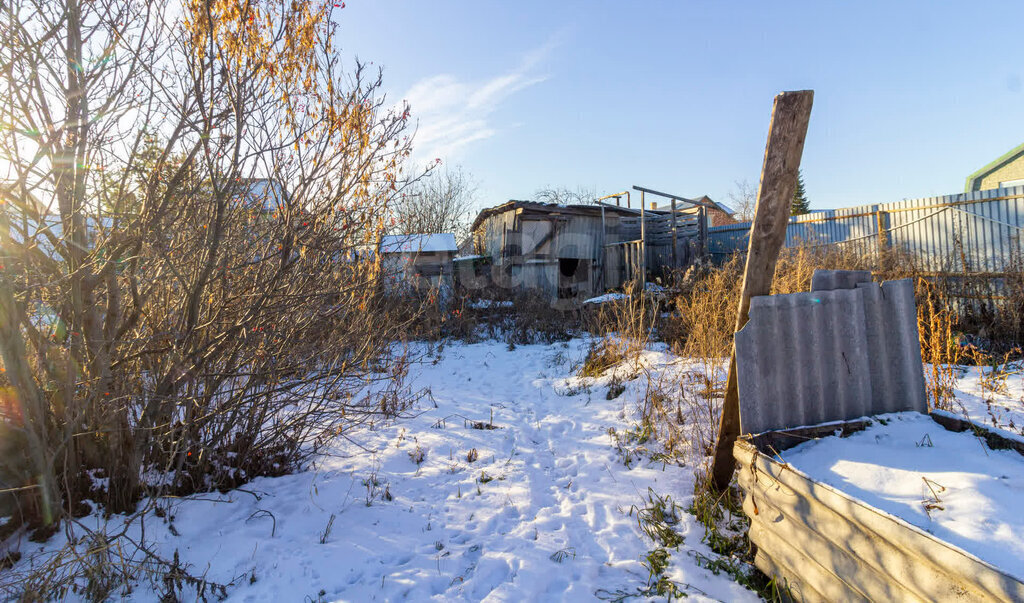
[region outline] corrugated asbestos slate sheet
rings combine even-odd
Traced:
[[[865,274],[830,271],[815,274],[811,281],[819,289],[795,294],[753,297],[751,301],[749,322],[735,335],[742,432],[754,433],[907,410],[927,411],[912,284],[909,279],[880,284],[865,281]]]
[[[828,270],[816,269],[812,275],[811,286],[811,291],[828,291],[838,289],[854,289],[858,283],[872,283],[872,274],[870,270]]]

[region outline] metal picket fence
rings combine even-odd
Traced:
[[[802,245],[821,246],[828,245],[855,246],[858,251],[874,256],[887,249],[900,249],[914,256],[921,269],[940,274],[999,277],[1013,266],[1020,270],[1021,246],[1021,231],[1024,227],[1024,186],[1019,186],[832,210],[820,211],[791,218],[787,228],[786,247]],[[708,228],[707,250],[714,258],[746,250],[750,222]]]

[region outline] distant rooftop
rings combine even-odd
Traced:
[[[677,208],[682,209],[697,207],[697,203],[703,203],[712,205],[730,216],[734,215],[735,211],[730,207],[725,204],[715,201],[705,195],[695,200],[687,199],[677,199]],[[663,203],[655,209],[662,210],[671,210],[671,203]]]
[[[457,252],[457,246],[454,234],[450,233],[442,233],[438,234],[420,234],[386,235],[381,238],[381,253],[419,253],[442,252]]]

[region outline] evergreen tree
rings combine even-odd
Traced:
[[[811,209],[806,194],[802,174],[802,169],[798,173],[798,179],[791,205],[791,215],[794,216],[810,213]]]

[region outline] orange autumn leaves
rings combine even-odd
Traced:
[[[211,52],[227,66],[241,71],[257,67],[293,86],[303,83],[311,86],[311,77],[316,72],[315,53],[318,44],[327,43],[330,3],[305,0],[289,3],[228,0],[186,0],[185,24],[191,37],[192,49],[201,61]]]
[[[312,109],[316,102],[311,102],[333,92],[333,82],[322,74],[322,50],[330,54],[332,26],[329,18],[333,3],[313,0],[294,0],[290,2],[222,0],[185,0],[185,23],[190,40],[189,50],[200,63],[208,62],[232,79],[268,83],[281,98],[286,114],[293,118]]]
[[[357,231],[364,245],[372,245],[387,226],[387,205],[400,188],[402,164],[409,155],[409,146],[397,139],[409,117],[407,108],[389,111],[375,94],[380,81],[366,80],[360,64],[348,79],[342,73],[340,57],[331,44],[337,28],[330,18],[340,5],[334,0],[185,0],[188,52],[197,65],[209,70],[213,97],[226,90],[227,97],[255,90],[274,108],[262,114],[260,127],[274,139],[273,145],[282,151],[275,161],[299,166],[308,178],[322,169],[336,172],[323,181],[343,191],[346,206],[369,210]],[[335,222],[335,231],[351,237],[346,227],[352,223],[351,216],[337,216],[329,207],[321,212],[326,222]],[[266,105],[261,98],[259,105],[264,112]]]

